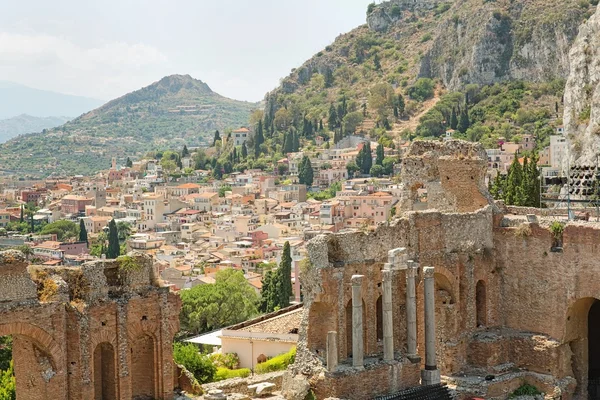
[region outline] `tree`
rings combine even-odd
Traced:
[[[332,72],[331,68],[327,67],[325,71],[324,76],[325,88],[329,88],[333,86],[334,80],[333,72]]]
[[[126,167],[128,168],[132,168],[133,164],[132,160],[128,157],[127,156],[126,163]]]
[[[401,117],[404,115],[405,109],[405,102],[403,97],[402,94],[398,94],[397,99],[397,106],[399,114],[400,118]]]
[[[128,222],[122,221],[118,221],[117,226],[118,236],[120,241],[125,241],[130,236],[132,231],[131,226]]]
[[[298,152],[300,149],[299,135],[298,134],[294,132],[292,135],[292,151],[294,152]]]
[[[253,288],[244,277],[243,272],[233,269],[227,269],[216,272],[215,284],[199,285],[189,290],[181,291],[182,308],[180,316],[182,330],[189,334],[198,334],[214,330],[250,319],[258,313],[258,296]]]
[[[375,69],[378,71],[381,71],[381,65],[380,58],[378,54],[379,53],[375,53],[375,55],[373,59]]]
[[[30,233],[34,233],[35,231],[35,229],[34,216],[32,212],[30,215]]]
[[[0,370],[0,400],[16,400],[16,382],[14,374],[14,365],[12,360],[11,360],[7,369],[5,370]]]
[[[262,282],[261,296],[260,301],[259,310],[263,313],[268,313],[273,311],[276,309],[278,301],[277,290],[276,273],[273,271],[266,271],[263,275],[261,282]]]
[[[242,157],[245,161],[246,157],[247,159],[248,153],[245,141],[242,145],[241,154],[242,152]]]
[[[349,178],[353,178],[355,173],[358,171],[360,171],[360,169],[355,161],[350,161],[352,162],[348,162],[346,166],[348,175]]]
[[[454,107],[452,109],[450,121],[450,128],[456,130],[458,126],[458,120],[456,110]]]
[[[299,172],[298,176],[300,184],[304,184],[308,187],[312,186],[314,177],[314,172],[310,160],[308,156],[304,156],[302,160],[299,168]]]
[[[470,126],[469,115],[468,108],[466,107],[465,106],[461,113],[459,121],[457,126],[457,130],[462,133],[466,133],[467,130]]]
[[[182,150],[181,156],[182,158],[187,157],[190,155],[189,151],[186,145],[184,143],[184,146]]]
[[[384,170],[383,166],[377,164],[373,166],[372,166],[370,170],[370,175],[374,177],[380,177],[384,174]]]
[[[282,308],[289,307],[290,299],[293,295],[293,291],[291,281],[291,272],[292,262],[290,245],[287,240],[284,245],[281,261],[277,273],[277,279],[279,283],[279,288],[278,292],[279,296],[279,307]]]
[[[379,83],[370,88],[369,104],[372,109],[376,110],[379,122],[387,124],[388,122],[389,112],[392,108],[394,101],[394,90],[391,84],[387,83]]]
[[[212,174],[215,179],[220,180],[222,179],[223,175],[223,170],[221,162],[218,160],[217,160],[213,169]]]
[[[520,201],[522,197],[521,193],[521,187],[523,176],[522,166],[519,161],[517,152],[514,157],[514,158],[509,170],[506,183],[505,192],[503,198],[507,205],[519,205]]]
[[[116,259],[120,254],[120,246],[117,227],[116,223],[113,218],[109,223],[108,228],[109,226],[108,241],[108,246],[106,254],[107,258],[112,259]]]
[[[84,221],[83,219],[80,219],[79,228],[79,241],[82,242],[86,242],[89,246],[88,237],[88,236]]]
[[[195,378],[201,384],[212,382],[216,373],[217,369],[211,359],[206,355],[199,353],[198,349],[195,344],[190,343],[186,344],[180,343],[173,343],[173,358],[177,364],[183,365]]]
[[[20,223],[23,223],[24,221],[24,208],[23,204],[20,208]]]
[[[343,119],[343,128],[345,133],[350,134],[354,134],[359,125],[362,123],[364,118],[362,113],[360,111],[356,111],[347,114]]]
[[[372,153],[370,145],[370,142],[365,142],[362,147],[357,156],[356,163],[360,170],[362,174],[369,174],[370,170],[372,166]]]
[[[384,157],[385,157],[383,144],[379,143],[376,149],[376,164],[380,166],[383,166]]]
[[[217,142],[221,140],[220,132],[217,129],[214,134],[214,137],[212,146],[215,146]]]
[[[64,220],[60,220],[46,225],[41,229],[40,234],[44,235],[55,234],[57,235],[57,240],[60,241],[66,241],[66,240],[78,238],[79,234],[78,225],[72,221]]]
[[[164,172],[168,175],[170,175],[174,173],[177,169],[177,162],[171,159],[168,159],[163,157],[160,162],[160,164]]]
[[[385,157],[382,164],[384,170],[383,174],[388,175],[393,175],[393,169],[396,162],[396,159],[391,157]]]
[[[417,101],[422,102],[433,97],[434,95],[434,89],[435,85],[433,80],[428,78],[421,78],[416,81],[414,85],[407,90],[407,94],[413,99]]]
[[[328,127],[330,131],[334,131],[338,126],[338,118],[336,110],[336,109],[333,103],[332,105],[331,103],[329,111],[328,123]]]

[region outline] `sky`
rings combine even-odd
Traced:
[[[105,100],[109,100],[148,85],[167,75],[188,74],[207,83],[213,90],[225,96],[239,100],[259,101],[295,68],[332,42],[337,36],[365,23],[367,5],[373,0],[104,0],[43,0],[11,1],[4,0],[0,17],[0,79],[26,85],[35,88]]]

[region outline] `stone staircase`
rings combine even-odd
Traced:
[[[375,398],[374,400],[453,400],[453,397],[448,388],[444,385],[440,384],[414,387],[397,393]]]

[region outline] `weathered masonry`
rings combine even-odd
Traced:
[[[179,297],[154,284],[154,276],[151,259],[142,255],[132,255],[124,259],[92,262],[79,267],[48,267],[28,266],[21,253],[13,251],[0,252],[0,336],[12,335],[18,400],[51,399],[55,400],[172,399],[178,376],[172,357],[172,340],[179,327]]]
[[[530,383],[555,399],[585,399],[589,393],[600,391],[600,223],[568,223],[562,233],[550,231],[550,220],[533,210],[507,207],[490,199],[484,183],[486,156],[480,146],[460,141],[444,142],[414,142],[403,161],[402,214],[370,235],[360,232],[316,237],[309,244],[310,268],[304,273],[305,306],[296,363],[290,372],[298,378],[305,377],[319,398],[368,399],[418,385],[435,383],[440,379],[458,390],[460,397],[474,396],[489,399],[505,399],[522,384]],[[427,190],[426,202],[416,193]],[[558,234],[563,248],[555,249]]]

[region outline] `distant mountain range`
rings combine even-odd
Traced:
[[[102,100],[64,94],[32,88],[11,82],[4,81],[0,81],[0,120],[14,117],[23,114],[38,117],[65,116],[74,117],[78,116],[103,104]]]
[[[22,114],[11,118],[0,120],[0,143],[3,143],[19,135],[23,134],[43,131],[45,129],[53,128],[63,124],[71,119],[70,117],[36,117],[26,114]]]
[[[115,156],[123,161],[127,157],[135,157],[150,150],[182,148],[184,144],[194,146],[208,143],[216,129],[236,128],[247,124],[250,114],[260,104],[232,100],[213,92],[207,84],[188,75],[172,75],[141,89],[118,98],[63,125],[45,132],[22,135],[0,146],[0,171],[18,175],[46,176],[51,173],[66,174],[91,174],[109,167],[111,157]]]

